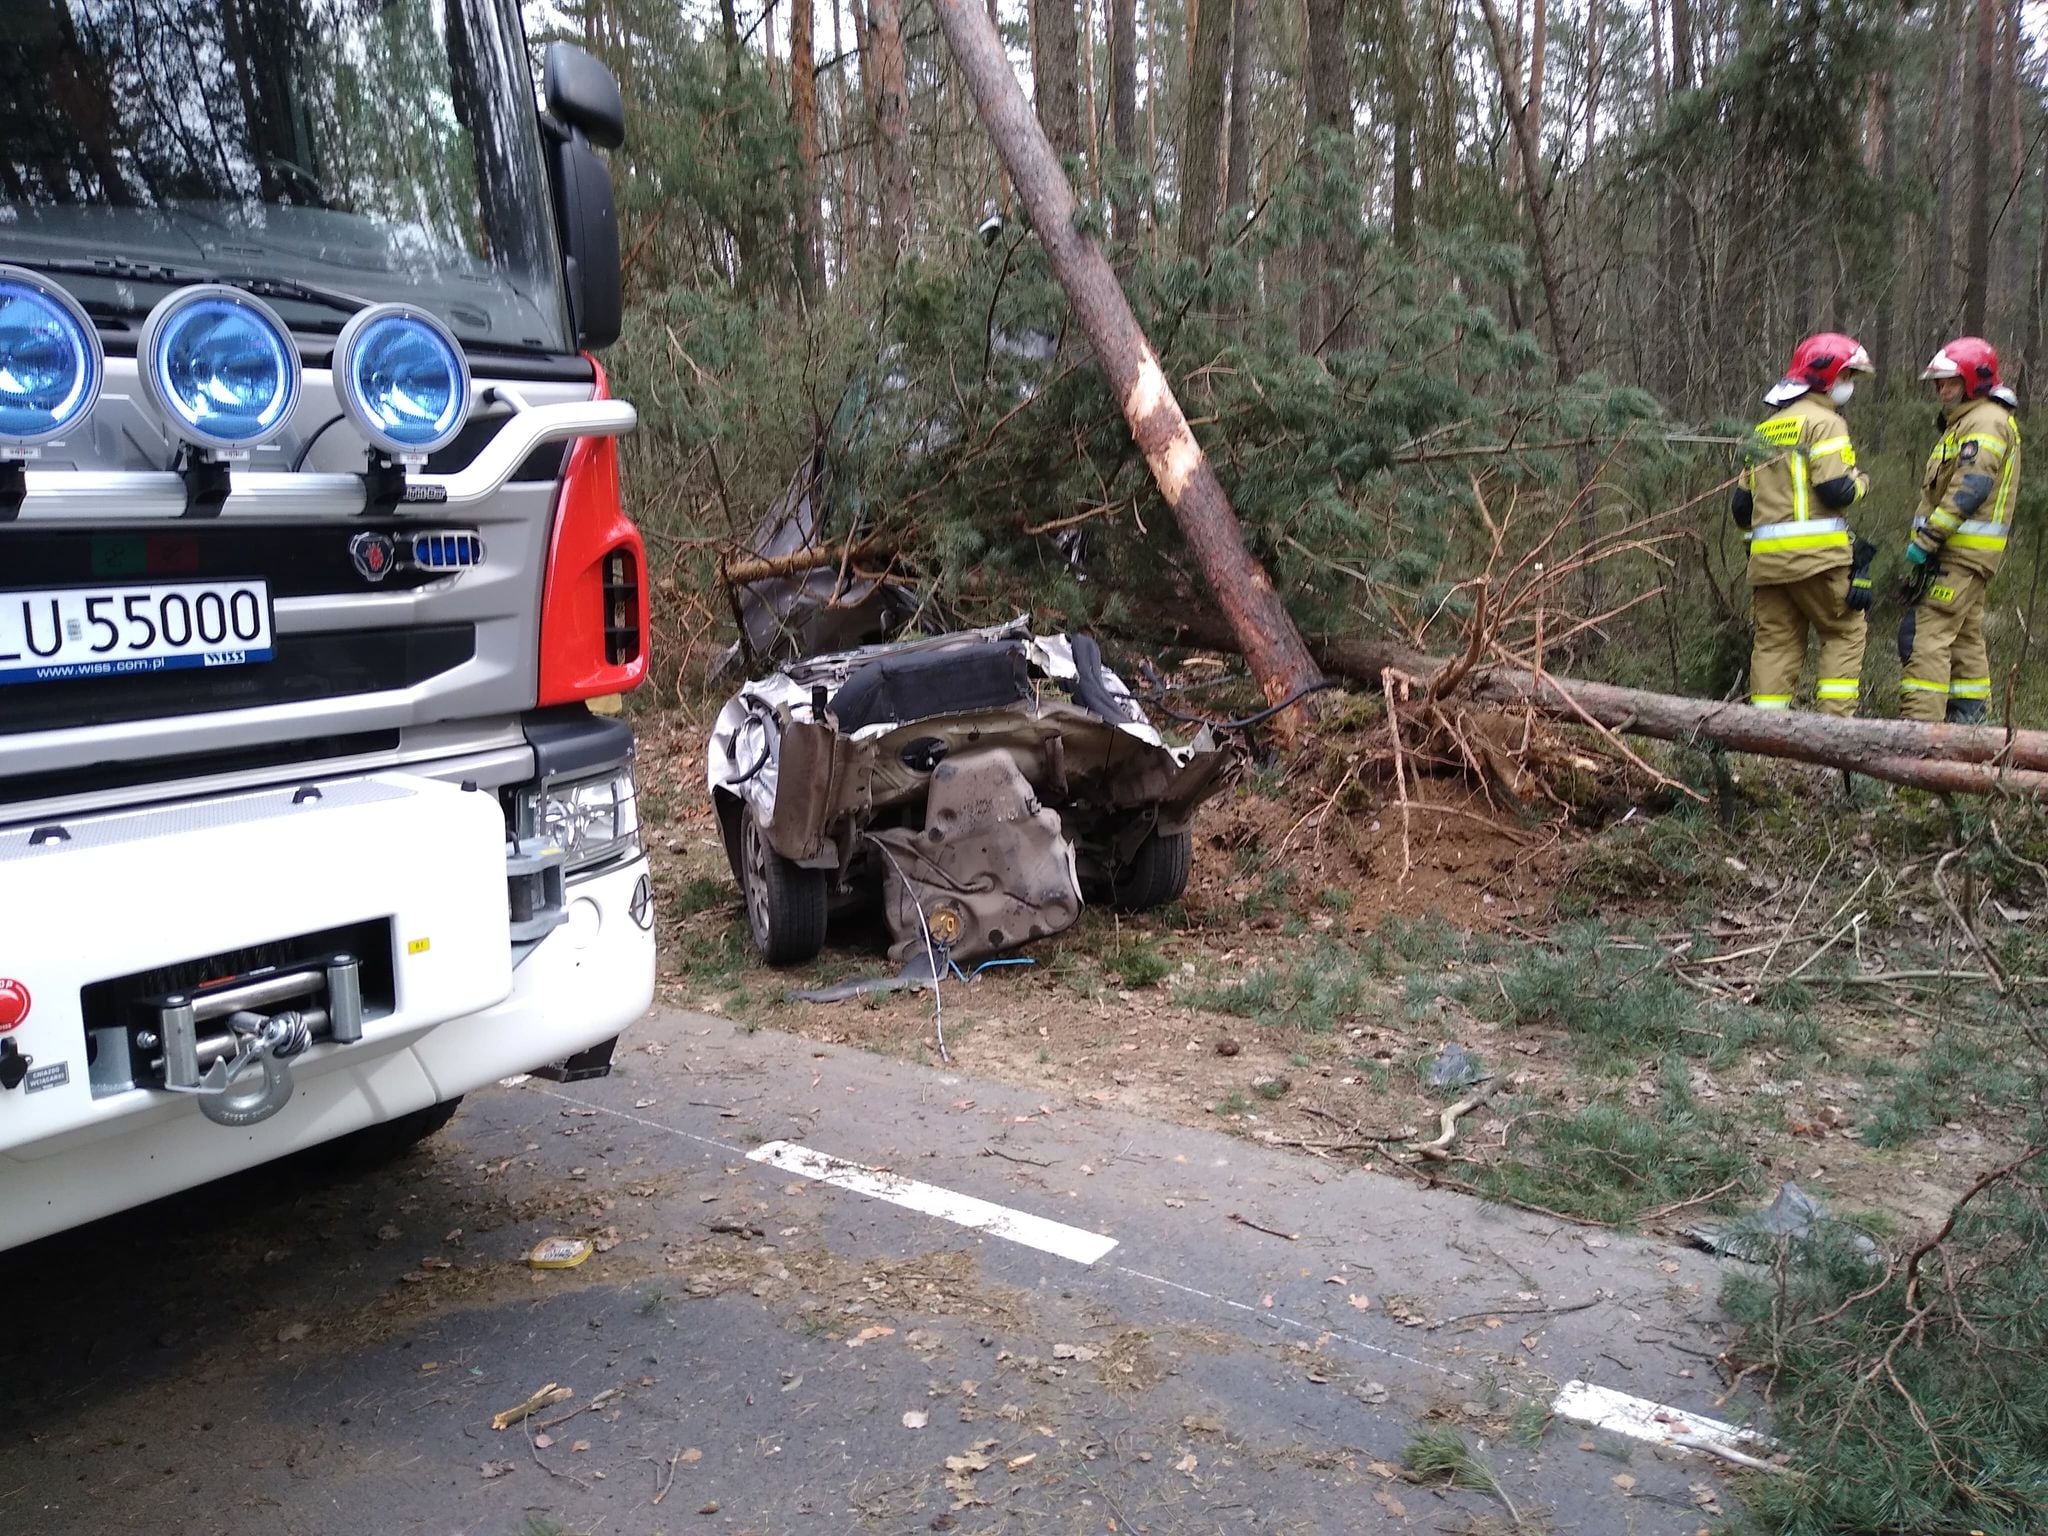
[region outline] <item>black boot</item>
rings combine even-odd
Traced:
[[[1945,716],[1947,723],[1963,725],[1979,725],[1985,722],[1988,712],[1986,700],[1951,698],[1947,703]]]

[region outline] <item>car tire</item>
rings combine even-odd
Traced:
[[[751,816],[743,816],[740,834],[742,892],[754,947],[767,964],[780,967],[801,963],[815,957],[823,947],[827,932],[829,881],[827,871],[802,868],[775,852],[761,828]]]
[[[328,1147],[333,1168],[344,1176],[371,1172],[401,1157],[448,1125],[463,1101],[459,1096],[341,1136]]]
[[[1170,833],[1151,831],[1111,882],[1111,906],[1127,912],[1149,911],[1176,901],[1186,892],[1192,864],[1192,832],[1185,829]]]

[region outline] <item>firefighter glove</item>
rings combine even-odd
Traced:
[[[1917,621],[1917,608],[1908,607],[1902,619],[1897,634],[1897,648],[1899,659],[1903,666],[1909,661],[1915,644]]]
[[[1865,612],[1871,607],[1873,599],[1873,585],[1871,566],[1877,553],[1876,545],[1859,536],[1854,541],[1846,600],[1847,610],[1854,612]]]
[[[1921,601],[1934,576],[1937,567],[1928,565],[1926,552],[1916,544],[1908,546],[1906,554],[1908,568],[1901,582],[1900,591],[1901,598],[1909,607]]]

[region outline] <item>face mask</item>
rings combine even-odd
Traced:
[[[1839,406],[1847,404],[1853,396],[1855,386],[1852,380],[1844,379],[1839,381],[1830,389],[1829,394],[1832,401]]]

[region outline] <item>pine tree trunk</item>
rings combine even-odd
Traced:
[[[1976,32],[1970,153],[1970,199],[1962,326],[1967,333],[1980,336],[1984,329],[1989,272],[1989,242],[1993,140],[1992,109],[1996,83],[1997,0],[1976,0]]]
[[[1688,358],[1693,333],[1686,301],[1695,261],[1690,220],[1682,191],[1668,186],[1663,195],[1664,216],[1660,240],[1662,252],[1657,333],[1662,339],[1663,393],[1681,408],[1695,398]],[[1671,51],[1667,109],[1692,89],[1692,63],[1693,47],[1690,0],[1670,0]]]
[[[1223,126],[1225,77],[1229,56],[1229,25],[1233,0],[1202,0],[1195,12],[1186,95],[1187,106],[1180,160],[1180,249],[1183,255],[1205,261],[1214,241],[1219,189],[1218,156]]]
[[[2037,387],[2048,381],[2048,357],[2043,357],[2044,335],[2044,308],[2048,308],[2048,157],[2044,159],[2039,177],[2041,217],[2040,222],[2040,244],[2025,305],[2025,322],[2021,356],[2022,361],[2018,387],[2023,402],[2038,399]]]
[[[1549,229],[1539,147],[1534,132],[1534,116],[1521,101],[1511,52],[1495,0],[1481,0],[1500,76],[1504,105],[1510,122],[1526,185],[1532,235],[1548,317],[1547,323],[1560,382],[1571,382],[1580,372],[1576,340],[1563,312],[1562,284]],[[1545,0],[1537,0],[1539,17]]]
[[[1306,0],[1304,75],[1306,79],[1306,159],[1312,215],[1328,229],[1320,240],[1305,239],[1300,250],[1304,283],[1300,337],[1304,352],[1343,351],[1356,344],[1357,325],[1351,304],[1351,274],[1356,263],[1355,134],[1348,62],[1347,0]]]
[[[1132,179],[1138,171],[1136,0],[1110,0],[1109,54],[1112,140],[1115,157],[1111,187],[1113,236],[1120,247],[1131,244],[1140,230]]]
[[[1082,0],[1080,35],[1080,54],[1083,66],[1083,118],[1092,202],[1099,202],[1102,189],[1102,160],[1097,101],[1096,60],[1093,16],[1094,0]]]
[[[874,105],[878,154],[880,223],[884,250],[892,262],[904,250],[912,231],[913,206],[908,139],[908,110],[905,61],[897,0],[870,0],[868,32],[874,67]]]
[[[798,162],[795,180],[794,262],[801,292],[810,299],[823,289],[823,254],[820,240],[819,147],[813,0],[791,0],[790,31],[790,81],[791,115]]]
[[[1281,704],[1321,678],[1267,572],[1245,544],[1243,532],[1208,459],[1194,437],[1159,364],[1098,244],[1081,223],[1071,186],[1021,90],[999,37],[976,0],[932,0],[940,26],[976,100],[984,124],[1011,173],[1035,231],[1158,485],[1212,593],[1268,702]]]
[[[1415,145],[1418,113],[1414,51],[1407,0],[1386,0],[1392,18],[1383,43],[1388,52],[1388,69],[1392,98],[1391,191],[1390,195],[1392,232],[1396,245],[1404,251],[1412,246],[1415,217]]]
[[[1078,61],[1074,0],[1031,0],[1032,55],[1035,101],[1039,119],[1056,153],[1063,157],[1079,157],[1082,148],[1077,89]]]
[[[1226,162],[1225,208],[1236,211],[1240,218],[1251,202],[1252,119],[1256,98],[1253,51],[1257,24],[1257,0],[1232,0],[1228,139]]]

